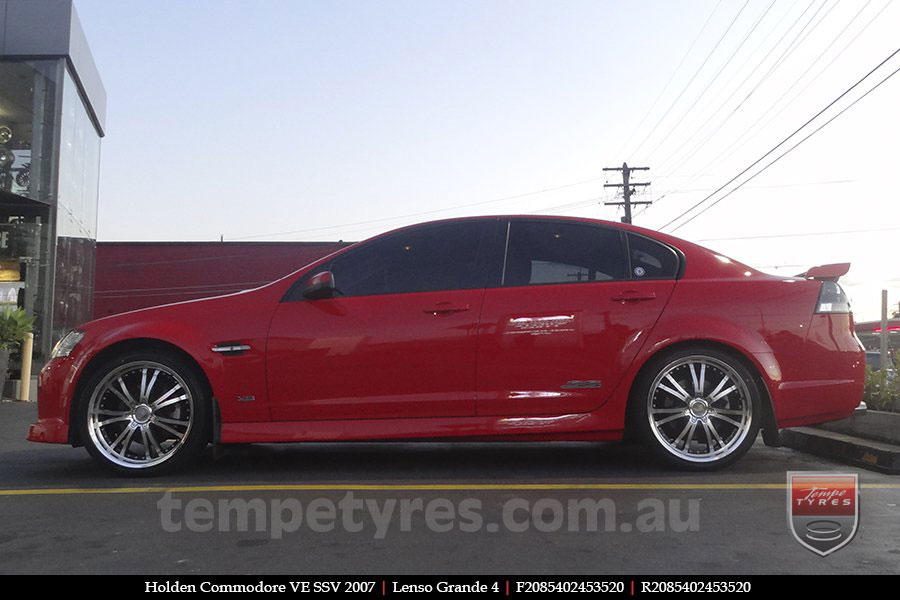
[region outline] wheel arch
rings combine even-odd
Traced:
[[[734,345],[719,340],[703,338],[697,338],[678,341],[658,347],[646,355],[631,381],[628,392],[625,425],[625,435],[630,438],[634,436],[635,427],[634,416],[634,407],[636,402],[635,393],[641,379],[652,367],[655,360],[664,355],[686,348],[712,348],[729,355],[746,367],[753,377],[758,389],[762,395],[763,413],[762,429],[764,440],[767,445],[777,445],[778,433],[772,396],[763,373],[763,366],[748,353]]]
[[[218,403],[213,393],[211,383],[206,373],[199,363],[191,354],[180,347],[170,342],[155,338],[145,337],[123,339],[104,348],[89,359],[79,373],[74,392],[69,408],[69,424],[74,423],[85,385],[91,378],[104,364],[115,356],[129,351],[158,351],[172,355],[185,362],[195,373],[203,385],[212,405],[211,407],[212,423],[210,423],[211,441],[217,442],[220,421]],[[79,446],[83,444],[77,427],[70,426],[68,434],[70,445]]]

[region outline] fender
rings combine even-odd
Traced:
[[[741,327],[726,318],[685,313],[669,315],[665,313],[652,331],[650,337],[637,355],[607,402],[598,410],[603,412],[604,422],[609,424],[610,429],[624,430],[629,397],[638,375],[647,362],[666,349],[687,343],[712,343],[729,348],[741,355],[751,363],[760,375],[768,393],[768,399],[773,402],[782,378],[780,366],[771,348],[760,332]]]
[[[50,362],[45,369],[69,368],[61,390],[54,392],[60,403],[60,415],[71,414],[78,383],[98,355],[142,341],[163,343],[176,347],[193,359],[206,376],[219,407],[222,422],[244,422],[265,421],[269,419],[269,410],[265,371],[266,336],[272,315],[285,286],[273,284],[256,290],[173,305],[150,308],[109,317],[88,323],[79,329],[86,334],[70,357]],[[215,352],[212,348],[218,344],[238,344],[250,347],[244,351],[232,353]],[[241,320],[234,320],[234,314],[242,314]]]

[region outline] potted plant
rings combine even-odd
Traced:
[[[0,392],[1,394],[6,382],[10,351],[25,338],[26,334],[31,333],[35,318],[29,315],[22,309],[8,309],[0,312]]]

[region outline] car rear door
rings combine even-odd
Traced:
[[[501,286],[486,290],[482,312],[478,350],[477,409],[479,415],[555,415],[587,412],[603,404],[613,391],[659,317],[675,285],[680,258],[674,250],[642,236],[627,234],[617,228],[562,220],[512,220],[509,225]]]
[[[341,255],[318,271],[331,270],[340,296],[313,300],[302,298],[303,277],[276,310],[270,329],[267,354],[267,376],[274,420],[282,421],[466,416],[475,414],[476,329],[484,295],[484,265],[479,259],[488,229],[500,222],[494,221],[459,221],[407,229],[364,244]]]

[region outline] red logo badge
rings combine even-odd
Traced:
[[[821,556],[825,556],[848,544],[853,538],[858,528],[859,510],[858,474],[835,474],[819,472],[787,472],[787,481],[788,523],[792,533],[800,544]]]

